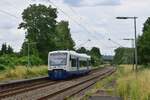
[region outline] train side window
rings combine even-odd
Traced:
[[[91,61],[89,60],[87,60],[87,65],[90,66],[91,66]]]
[[[77,64],[77,60],[75,59],[71,59],[71,66],[74,67],[78,67],[76,66]]]
[[[80,61],[80,67],[86,67],[88,65],[87,62],[88,61]]]

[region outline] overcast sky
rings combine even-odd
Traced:
[[[126,20],[121,20],[115,19],[115,17],[120,16],[136,16],[138,17],[137,22],[137,33],[140,35],[142,32],[143,23],[146,21],[147,17],[149,17],[150,13],[149,4],[150,6],[150,0],[50,0],[50,2],[47,1],[49,0],[1,0],[0,3],[0,45],[5,42],[11,45],[15,50],[15,51],[19,51],[24,40],[24,36],[25,30],[17,29],[18,25],[22,20],[21,18],[21,14],[25,8],[29,6],[29,4],[39,3],[47,5],[51,5],[51,2],[55,5],[60,9],[62,9],[67,15],[67,16],[59,10],[58,11],[58,21],[62,20],[66,20],[69,21],[71,32],[72,37],[75,42],[77,47],[83,46],[89,48],[89,49],[94,46],[99,47],[102,53],[107,55],[114,54],[114,49],[118,47],[119,47],[119,45],[127,47],[131,47],[131,42],[122,40],[124,38],[134,38],[133,20],[130,19]],[[114,42],[108,40],[110,37]],[[80,26],[75,23],[75,22],[76,22],[82,25]],[[88,39],[92,40],[88,43],[87,41]]]

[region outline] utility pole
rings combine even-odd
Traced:
[[[30,65],[30,48],[29,43],[27,43],[28,45],[28,68]]]
[[[134,23],[135,35],[135,65],[136,63],[135,67],[136,71],[138,70],[137,65],[138,65],[138,61],[137,48],[137,37],[136,33],[137,35],[136,25],[136,21],[137,17],[134,17]]]
[[[137,72],[138,68],[138,60],[137,47],[137,36],[136,23],[136,19],[139,17],[116,17],[116,19],[133,19],[134,21],[134,31],[135,45],[135,69]]]
[[[31,64],[30,61],[30,45],[36,44],[38,42],[29,42],[28,39],[25,39],[26,44],[27,42],[28,52],[28,66],[27,64],[28,68]]]
[[[28,67],[31,65],[30,60],[30,45],[37,44],[37,42],[30,42],[26,43],[28,44]]]

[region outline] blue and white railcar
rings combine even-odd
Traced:
[[[89,72],[91,68],[90,65],[90,61],[91,57],[85,54],[76,53],[75,51],[69,51],[65,50],[67,51],[57,51],[49,52],[48,59],[48,74],[50,79],[58,80],[65,79],[76,76],[84,75],[88,73]]]

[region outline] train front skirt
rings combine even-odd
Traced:
[[[53,80],[61,80],[68,79],[74,77],[81,76],[87,74],[88,74],[89,70],[82,70],[72,71],[68,71],[60,69],[58,69],[56,70],[48,71],[49,78]]]

